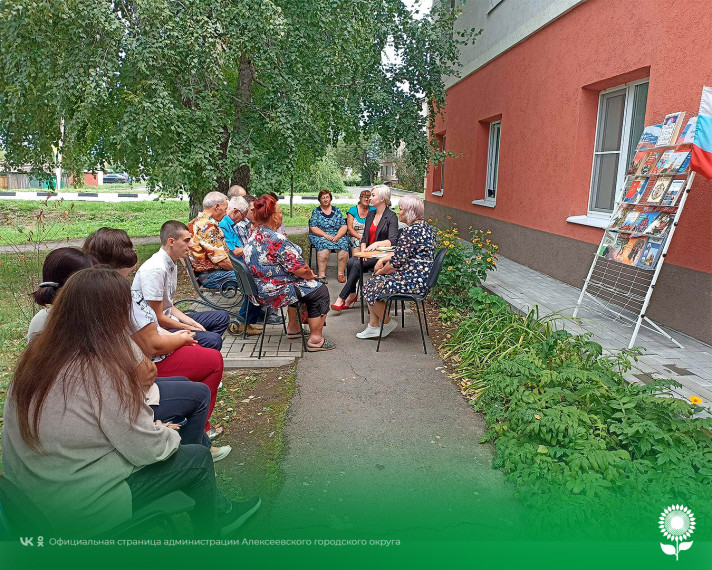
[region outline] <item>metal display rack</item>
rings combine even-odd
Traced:
[[[689,166],[685,171],[673,174],[667,173],[640,175],[630,174],[631,178],[648,178],[670,176],[679,180],[684,176],[686,180],[685,187],[679,200],[669,232],[665,237],[661,252],[656,260],[654,270],[644,269],[599,256],[608,232],[628,234],[632,236],[641,235],[615,228],[607,228],[601,240],[589,272],[579,296],[573,317],[577,316],[579,309],[585,301],[589,301],[586,306],[624,323],[628,326],[634,327],[628,348],[633,347],[641,326],[664,336],[680,348],[684,347],[645,314],[648,306],[690,190],[695,174],[689,170]],[[650,151],[668,150],[690,145],[670,145],[646,149]],[[623,202],[621,193],[621,200],[616,202],[614,213]],[[669,212],[673,207],[663,207]]]

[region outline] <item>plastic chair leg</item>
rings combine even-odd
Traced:
[[[415,305],[416,305],[417,312],[420,328],[421,336],[423,344],[425,354],[427,354],[427,350],[423,328],[423,324],[421,318],[420,311],[420,307],[418,303],[416,301]]]
[[[286,319],[284,314],[284,310],[283,307],[280,307],[280,312],[282,319],[283,330],[285,335],[287,335]]]
[[[405,307],[404,300],[401,300],[401,312],[402,328],[406,327],[405,326]],[[397,306],[397,301],[396,304]]]

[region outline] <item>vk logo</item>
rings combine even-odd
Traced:
[[[34,546],[33,542],[34,538],[32,537],[22,537],[21,536],[20,541],[23,546]]]

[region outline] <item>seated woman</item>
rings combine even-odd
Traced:
[[[194,382],[199,382],[208,386],[211,394],[208,412],[209,419],[215,404],[218,387],[221,382],[224,364],[221,353],[217,350],[199,346],[191,331],[183,330],[172,332],[162,329],[158,326],[155,314],[147,302],[132,292],[130,336],[142,350],[146,356],[154,362],[159,376],[183,376]],[[100,263],[107,265],[124,277],[128,277],[137,262],[137,255],[130,239],[124,230],[108,228],[100,228],[86,239],[83,249],[92,253]],[[230,454],[230,446],[210,447],[216,462]],[[217,434],[206,420],[205,430],[214,438]]]
[[[329,294],[326,285],[315,280],[316,276],[301,256],[301,248],[276,231],[280,227],[283,217],[281,209],[274,198],[269,195],[264,195],[254,202],[253,220],[258,226],[251,236],[243,251],[245,262],[255,279],[259,295],[257,300],[261,304],[276,308],[288,306],[289,319],[287,331],[289,338],[299,338],[301,334],[301,323],[297,313],[297,301],[306,305],[310,330],[307,346],[309,352],[329,350],[335,348],[336,344],[323,338],[322,332],[326,316],[329,310]]]
[[[349,237],[349,241],[352,248],[359,248],[365,227],[366,218],[369,212],[376,209],[368,204],[372,193],[368,190],[364,190],[360,194],[358,203],[350,208],[347,213],[347,233]]]
[[[401,198],[399,204],[399,219],[409,226],[404,229],[393,253],[387,257],[379,259],[374,268],[375,277],[364,285],[363,295],[370,307],[370,320],[365,330],[355,336],[362,339],[378,337],[380,332],[380,321],[384,320],[383,338],[396,328],[397,323],[385,314],[385,302],[380,300],[384,296],[398,293],[421,294],[425,292],[426,285],[432,266],[436,244],[436,230],[424,220],[424,205],[422,199],[416,196],[409,195]]]
[[[152,380],[140,366],[145,357],[126,333],[130,320],[131,295],[129,282],[109,268],[94,267],[74,273],[59,291],[42,332],[26,348],[18,362],[5,402],[2,441],[2,464],[5,476],[30,498],[53,526],[43,534],[58,532],[87,537],[100,534],[130,519],[133,511],[172,491],[181,490],[195,501],[195,508],[190,514],[197,537],[214,538],[231,532],[259,508],[260,500],[256,497],[245,503],[231,503],[217,490],[213,463],[207,447],[200,445],[181,445],[177,431],[154,423],[152,411],[145,403],[145,388]]]
[[[309,223],[309,239],[317,251],[318,277],[324,279],[330,251],[337,250],[338,281],[342,283],[346,281],[344,273],[348,257],[349,241],[346,236],[347,228],[346,222],[340,209],[331,205],[333,197],[329,190],[320,190],[318,198],[321,205],[313,210]]]
[[[187,378],[180,376],[157,378],[146,391],[146,401],[154,411],[154,420],[180,428],[181,443],[199,443],[210,447],[210,441],[204,430],[210,403],[210,389],[203,384],[190,382]],[[43,281],[33,295],[37,304],[43,307],[32,319],[27,335],[28,342],[34,339],[44,328],[53,302],[59,291],[71,275],[82,269],[87,268],[98,262],[92,254],[70,247],[64,247],[51,251],[45,259],[42,270]],[[143,365],[147,371],[155,370],[155,366],[149,359]],[[171,422],[185,420],[183,427]]]
[[[378,185],[371,190],[370,205],[374,207],[366,217],[364,230],[360,245],[360,251],[373,251],[378,247],[390,247],[396,244],[398,237],[398,216],[390,209],[391,199],[391,191],[386,185]],[[347,262],[347,281],[334,304],[330,305],[333,309],[339,311],[351,307],[357,299],[356,289],[359,282],[361,265],[359,258],[353,257]],[[365,259],[363,263],[364,271],[375,267],[377,259]]]

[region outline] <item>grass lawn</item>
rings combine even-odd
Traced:
[[[124,229],[132,237],[158,235],[161,226],[167,219],[175,219],[188,223],[189,207],[187,202],[179,201],[126,202],[114,203],[75,201],[59,201],[37,202],[13,200],[1,200],[0,205],[0,245],[8,245],[42,241],[58,241],[75,238],[83,238],[100,227],[105,226]],[[306,226],[311,212],[315,205],[294,206],[294,217],[289,217],[289,206],[284,207],[284,222],[287,227]],[[344,215],[350,206],[341,205]]]

